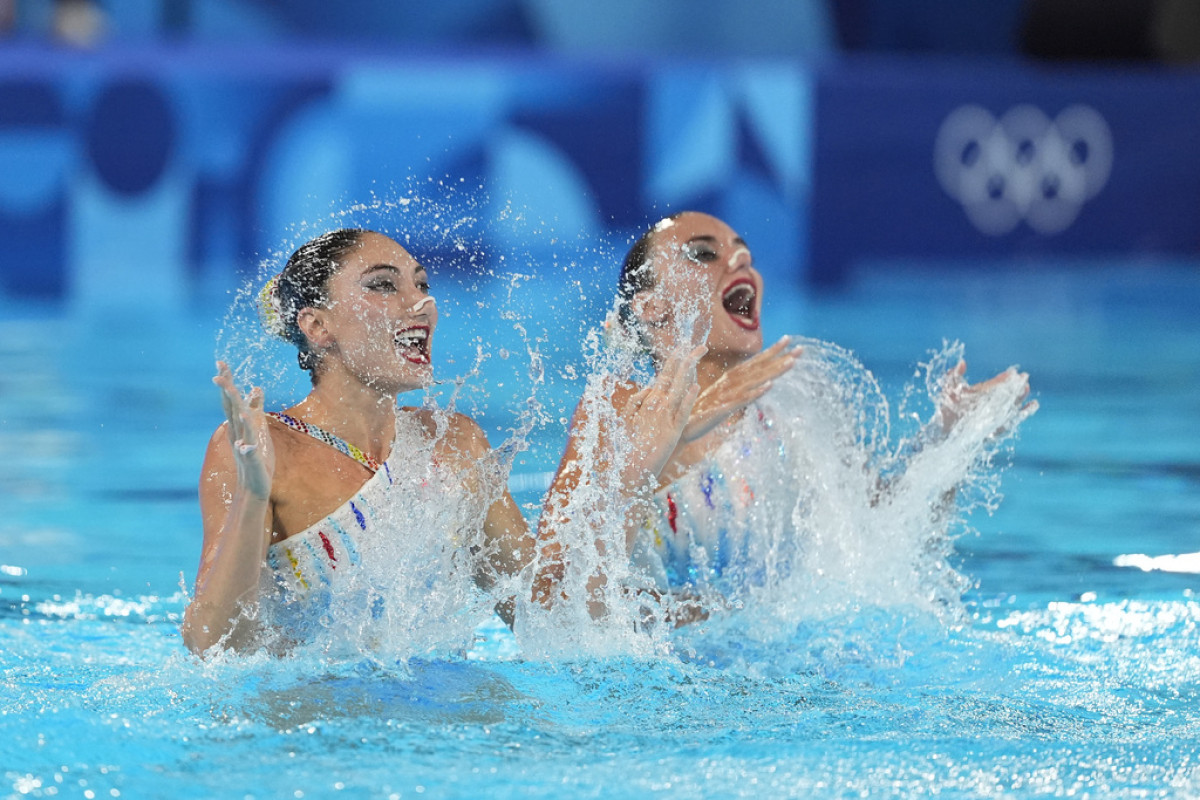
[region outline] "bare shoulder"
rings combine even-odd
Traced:
[[[202,486],[207,483],[215,483],[225,486],[231,486],[236,478],[237,464],[230,437],[228,421],[223,421],[212,434],[207,445],[204,458],[201,479]],[[290,429],[275,420],[268,418],[269,422],[267,430],[279,461],[285,465],[294,455],[297,445],[293,437],[289,437]]]
[[[237,474],[237,466],[228,430],[229,422],[222,422],[211,436],[206,449],[199,478],[199,489],[202,508],[206,508],[210,503],[223,506],[231,497]]]
[[[614,388],[611,398],[611,402],[614,408],[619,411],[625,409],[633,398],[641,389],[633,380],[619,382]]]
[[[206,477],[211,470],[219,468],[224,465],[233,466],[233,453],[228,430],[229,422],[225,421],[219,425],[211,436],[207,445],[204,460]]]
[[[309,442],[309,438],[297,433],[278,420],[268,415],[267,419],[268,423],[267,428],[272,444],[278,451],[287,452],[295,448],[296,443],[305,444]],[[228,428],[230,423],[224,420],[215,430],[210,438],[206,451],[206,459],[213,458],[223,458],[229,460],[232,464],[233,454],[233,449]]]
[[[446,436],[447,440],[462,453],[478,457],[490,451],[490,445],[486,435],[477,422],[472,418],[466,415],[458,413],[448,414]]]
[[[405,413],[410,413],[420,422],[427,435],[436,437],[438,450],[450,450],[457,454],[478,457],[488,452],[491,448],[486,435],[475,420],[467,415],[456,412],[447,413],[425,408],[406,408],[400,410]]]

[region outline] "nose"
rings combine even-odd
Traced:
[[[411,315],[421,317],[429,317],[436,309],[436,299],[431,295],[425,295],[412,306],[408,310]]]
[[[752,262],[751,255],[748,249],[743,246],[738,246],[730,255],[727,264],[727,272],[735,272],[741,269],[748,268]]]

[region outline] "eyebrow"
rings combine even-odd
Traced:
[[[719,243],[717,237],[710,235],[698,235],[690,238],[686,243],[688,244],[699,241],[714,243]],[[734,243],[750,249],[748,243],[741,237],[739,236],[734,238]]]
[[[379,263],[366,268],[360,275],[361,278],[378,271],[389,271],[397,274],[401,274],[401,270],[394,265],[386,263]],[[419,262],[414,269],[414,273],[419,272],[427,272],[426,267]]]

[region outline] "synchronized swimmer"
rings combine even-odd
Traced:
[[[759,401],[776,380],[791,372],[804,349],[785,337],[764,351],[761,321],[764,287],[747,242],[724,221],[703,213],[682,212],[663,219],[645,231],[628,252],[619,277],[616,320],[621,332],[647,355],[656,369],[666,364],[668,355],[682,346],[704,345],[706,350],[697,367],[698,398],[690,421],[661,471],[656,491],[628,532],[628,552],[655,589],[675,595],[668,611],[677,624],[707,614],[709,609],[694,599],[701,584],[721,583],[722,572],[733,571],[744,582],[786,561],[782,555],[803,550],[794,523],[780,524],[782,541],[762,542],[768,522],[763,504],[773,500],[776,507],[796,509],[799,495],[812,491],[790,463],[772,472],[764,462],[786,456],[778,428],[801,425],[817,411],[805,397],[781,419]],[[1014,398],[1010,412],[1024,417],[1036,410],[1036,403],[1026,403],[1029,376],[1012,368],[974,386],[964,380],[966,364],[960,361],[947,377],[931,429],[939,438],[950,432],[964,411],[995,391]],[[610,400],[618,417],[624,414],[640,387],[632,380],[617,384]],[[747,383],[757,388],[752,398],[738,393]],[[730,410],[717,419],[706,414],[710,409]]]

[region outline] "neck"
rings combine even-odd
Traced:
[[[306,398],[292,409],[293,414],[353,444],[381,462],[387,457],[394,436],[396,407],[395,397],[368,386],[358,380],[347,380],[337,374],[325,374]]]
[[[749,356],[739,354],[721,353],[710,353],[701,358],[697,366],[697,382],[701,392],[708,388],[730,369],[747,360]]]

